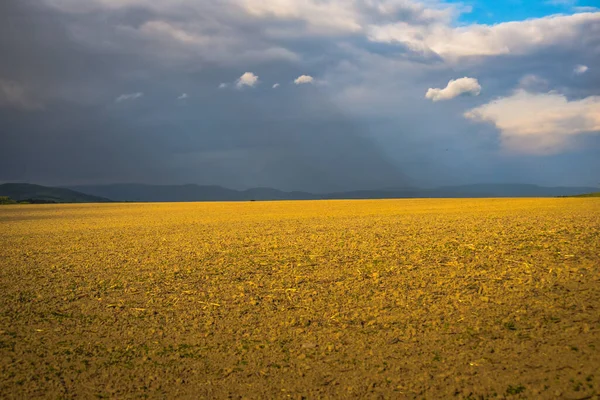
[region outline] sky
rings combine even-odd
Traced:
[[[596,0],[475,0],[455,1],[431,0],[114,0],[4,0],[0,2],[0,182],[26,182],[50,185],[129,183],[166,184],[213,184],[237,189],[260,187],[321,192],[414,186],[425,187],[479,183],[531,183],[549,186],[600,186],[600,2]]]

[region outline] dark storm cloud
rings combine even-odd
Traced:
[[[234,187],[270,186],[291,190],[330,191],[399,186],[409,182],[417,185],[528,180],[535,183],[594,184],[590,170],[599,165],[592,152],[599,150],[597,136],[578,137],[578,154],[533,157],[504,154],[499,133],[493,126],[466,121],[463,112],[511,93],[526,74],[534,75],[574,99],[598,94],[598,71],[594,68],[576,77],[572,71],[575,64],[598,65],[598,38],[587,28],[575,44],[538,47],[525,54],[474,58],[451,62],[434,52],[408,43],[375,41],[367,35],[371,26],[406,21],[420,36],[447,23],[457,11],[447,6],[429,9],[418,2],[387,2],[395,5],[386,12],[366,1],[352,7],[343,1],[288,3],[292,10],[281,13],[271,3],[188,1],[174,3],[134,0],[123,3],[100,0],[4,0],[0,7],[0,179],[55,184],[75,184],[120,182],[217,184]],[[478,78],[484,89],[479,97],[458,99],[435,105],[423,97],[429,87],[444,87],[449,80],[466,76]],[[237,91],[233,82],[249,70],[259,76],[258,86]],[[317,84],[297,86],[291,82],[303,73],[314,77]],[[340,14],[322,18],[321,8]],[[217,89],[220,82],[228,82],[228,89]],[[256,8],[251,12],[242,8],[244,3]],[[176,100],[184,92],[188,98]]]
[[[210,183],[234,186],[270,185],[286,189],[319,190],[337,190],[405,183],[405,178],[388,162],[355,122],[343,115],[317,89],[289,97],[283,92],[257,100],[253,92],[217,91],[215,83],[235,76],[241,70],[216,68],[210,65],[198,65],[197,71],[169,74],[162,65],[154,69],[127,55],[109,52],[100,46],[92,49],[72,40],[64,17],[23,3],[3,3],[1,30],[3,59],[0,77],[27,85],[37,100],[45,104],[44,109],[33,112],[8,108],[0,110],[3,146],[0,151],[0,179],[60,184],[103,182],[183,183],[187,182]],[[136,93],[143,90],[144,96],[117,103],[113,99],[124,93]],[[182,91],[191,95],[183,104],[173,101]],[[290,68],[289,81],[298,72]]]

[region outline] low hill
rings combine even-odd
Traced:
[[[70,188],[76,191],[117,201],[160,202],[228,201],[275,200],[353,199],[415,198],[473,198],[506,197],[552,197],[573,195],[594,191],[598,189],[589,187],[543,187],[535,185],[511,184],[485,184],[443,187],[432,189],[407,188],[376,190],[368,190],[334,193],[318,194],[303,192],[286,192],[270,188],[256,188],[240,191],[217,186],[185,185],[112,184],[114,185],[99,185],[75,186]]]
[[[98,185],[76,186],[69,188],[77,191],[118,201],[157,202],[184,202],[207,201],[239,201],[264,200],[320,199],[320,196],[302,192],[285,192],[269,188],[256,188],[240,191],[217,186],[206,186],[190,184],[186,185],[156,185],[134,184],[114,184],[110,185]]]
[[[453,186],[437,188],[436,191],[443,191],[447,190],[466,194],[470,197],[549,197],[568,196],[597,190],[597,188],[589,187],[546,187],[530,184],[472,184],[474,185]]]
[[[0,185],[0,196],[5,196],[18,202],[26,201],[33,203],[86,203],[109,202],[109,199],[79,192],[70,189],[53,187],[49,187],[38,185],[22,183],[7,183]]]
[[[567,197],[600,197],[600,192],[593,192],[591,193],[586,193],[577,195],[569,196]]]

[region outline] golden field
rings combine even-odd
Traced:
[[[531,398],[594,399],[600,392],[600,198],[564,199],[399,200],[7,206],[0,208],[0,398],[332,398]]]

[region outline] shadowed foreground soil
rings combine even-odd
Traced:
[[[415,200],[11,206],[0,207],[0,398],[357,398],[526,398],[597,399],[600,392],[600,200],[572,199]]]

